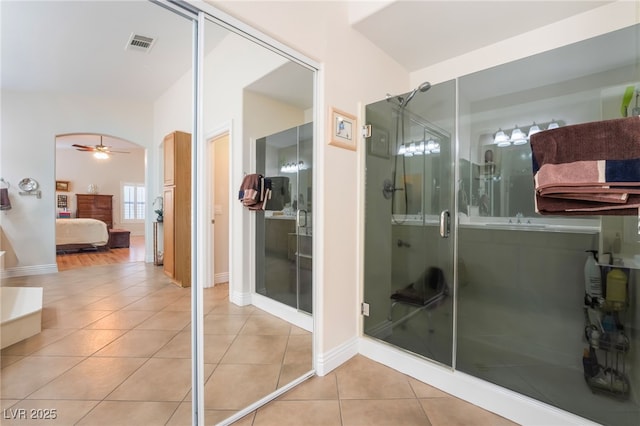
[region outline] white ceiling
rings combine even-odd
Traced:
[[[92,96],[101,96],[153,101],[191,68],[191,24],[188,20],[145,0],[110,1],[31,1],[1,0],[1,85],[5,89],[58,92]],[[409,71],[413,71],[602,5],[611,1],[527,1],[521,0],[499,1],[401,1],[392,2],[355,23],[354,27]],[[247,88],[305,108],[311,107],[312,81],[300,77],[300,66],[290,63]],[[132,33],[154,37],[157,41],[149,54],[124,49]],[[227,34],[226,30],[211,31],[215,26],[209,25],[206,47],[213,47]]]
[[[461,1],[457,0],[439,1],[426,0],[418,1],[397,0],[353,24],[354,28],[361,33],[410,72],[415,71],[472,51],[604,5],[615,1],[575,0],[564,1],[560,0],[546,1],[539,0]]]
[[[2,89],[55,92],[82,95],[153,101],[191,68],[191,25],[189,21],[147,1],[0,1],[2,19],[1,23],[2,45]],[[158,39],[150,53],[124,50],[132,32]]]

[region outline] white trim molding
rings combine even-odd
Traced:
[[[357,337],[355,337],[332,349],[325,353],[318,353],[316,357],[316,372],[318,376],[324,376],[350,359],[358,353],[359,346]]]
[[[232,290],[230,285],[229,294],[229,301],[239,306],[246,306],[251,304],[252,300],[252,296],[250,292],[240,292]]]
[[[214,276],[214,285],[225,283],[227,283],[229,280],[229,272],[226,272],[222,273],[216,273]]]
[[[7,268],[1,271],[1,278],[6,278],[24,276],[37,275],[54,273],[58,273],[58,269],[57,264],[53,264],[35,265],[31,266],[15,267]]]
[[[253,293],[252,296],[252,304],[256,307],[268,313],[284,320],[292,324],[309,332],[313,332],[313,317],[309,314],[307,314],[287,305],[257,293]]]

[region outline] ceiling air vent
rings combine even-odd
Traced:
[[[145,52],[149,52],[155,43],[155,39],[151,37],[143,36],[138,34],[132,33],[125,49]]]

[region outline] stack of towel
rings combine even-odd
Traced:
[[[567,126],[538,133],[531,136],[531,143],[535,189],[536,211],[541,214],[562,215],[640,215],[640,116]]]
[[[270,182],[265,179],[263,175],[259,174],[250,174],[244,176],[239,192],[238,197],[239,201],[250,210],[264,210],[266,201],[270,198],[271,190]]]

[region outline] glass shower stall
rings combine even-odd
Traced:
[[[635,91],[640,99],[640,26],[635,26],[431,86],[425,83],[409,93],[389,97],[365,106],[365,124],[371,125],[371,136],[366,139],[364,270],[364,301],[368,306],[368,316],[364,316],[364,334],[453,371],[459,371],[576,415],[607,425],[640,425],[640,272],[640,237],[637,216],[542,215],[536,212],[530,134],[565,126],[631,116],[633,105],[621,109],[624,92]],[[604,276],[614,266],[622,269],[627,279],[623,309],[596,312],[585,304],[584,264],[589,250],[612,254],[610,264],[599,265]],[[592,329],[616,338],[616,344],[591,338]],[[568,58],[581,67],[556,67]],[[597,373],[591,373],[586,364],[596,362]]]
[[[453,242],[455,230],[450,223],[455,207],[453,194],[454,120],[455,81],[451,81],[430,88],[426,93],[419,92],[412,97],[392,97],[367,106],[366,117],[372,131],[367,153],[365,233],[366,237],[365,270],[365,300],[370,306],[370,315],[365,318],[365,333],[411,351],[448,366],[452,365],[454,278]]]
[[[312,314],[312,207],[313,123],[307,123],[256,140],[256,172],[266,177],[272,184],[271,198],[267,201],[265,210],[257,212],[255,221],[256,225],[256,293],[282,303],[304,313]]]

